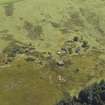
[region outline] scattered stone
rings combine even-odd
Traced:
[[[24,54],[26,49],[28,48],[28,46],[21,43],[13,42],[11,42],[3,51],[4,54],[5,52],[8,56],[9,57],[16,57],[17,54]]]
[[[35,61],[35,58],[32,56],[28,56],[25,60],[29,62],[31,62]]]
[[[51,52],[48,52],[47,55],[47,59],[52,59],[52,57],[53,57]]]
[[[60,55],[62,54],[61,51],[57,51],[57,54]]]
[[[66,48],[61,48],[61,51],[66,54],[68,51],[68,49]]]
[[[63,76],[59,75],[57,76],[57,80],[62,82],[66,82],[66,81]]]
[[[62,76],[61,75],[57,75],[59,76],[57,77],[60,82],[62,80]]]
[[[67,48],[62,48],[58,51],[57,52],[58,55],[63,55],[67,54],[68,50]]]
[[[63,60],[59,60],[58,62],[57,60],[57,65],[60,66],[64,66],[64,64],[65,64]]]
[[[75,49],[75,53],[80,53],[80,49],[81,51],[80,47],[79,47]]]

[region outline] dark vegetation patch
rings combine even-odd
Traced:
[[[79,41],[79,39],[76,35],[73,39],[73,41],[77,41],[75,42]]]
[[[15,40],[11,42],[10,42],[8,46],[3,50],[3,54],[7,55],[7,59],[6,57],[7,60],[6,60],[9,64],[10,58],[12,62],[16,57],[17,55],[21,55],[24,54],[25,55],[24,59],[28,62],[31,62],[29,61],[34,62],[35,60],[36,63],[40,63],[45,60],[45,58],[43,54],[35,49],[35,48],[31,43],[27,44],[25,44],[21,42]]]
[[[14,57],[18,54],[32,54],[32,51],[36,48],[33,48],[30,44],[28,45],[21,42],[16,41],[12,41],[4,50],[3,52],[7,54],[9,55],[7,56],[13,56]]]
[[[4,5],[5,15],[8,16],[12,16],[14,12],[14,4],[12,3],[7,4],[5,7]]]
[[[26,21],[24,21],[24,28],[26,31],[29,38],[33,40],[38,39],[40,38],[42,33],[43,33],[43,30],[41,25],[34,25],[30,22]]]
[[[70,96],[63,99],[55,105],[105,105],[105,81],[103,80],[99,83],[95,83],[91,86],[88,87],[84,89],[79,92],[78,96],[76,96],[70,97]]]

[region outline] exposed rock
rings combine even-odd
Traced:
[[[81,47],[79,47],[75,49],[75,53],[78,53],[79,54],[81,49],[79,48]]]
[[[57,60],[57,65],[60,66],[64,66],[64,64],[65,64],[63,60],[59,60],[58,62]]]

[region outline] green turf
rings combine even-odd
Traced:
[[[105,1],[103,0],[44,0],[0,0],[0,105],[53,105],[60,99],[61,99],[64,93],[68,92],[72,95],[77,94],[81,88],[83,88],[88,85],[103,78],[104,80],[105,72],[105,29],[104,31],[105,25],[105,15],[104,11],[105,9],[104,4],[105,6]],[[48,56],[45,52],[50,52],[55,60],[62,59],[57,55],[57,51],[63,47],[65,42],[73,39],[74,36],[78,36],[79,39],[87,41],[89,45],[89,50],[87,51],[82,50],[79,55],[74,53],[71,55],[67,54],[61,58],[66,60],[67,65],[62,68],[58,68],[55,66],[55,62],[47,60],[47,61],[41,58],[42,63],[47,64],[42,67],[42,64],[34,62],[28,62],[25,60],[26,56],[25,54],[21,54],[17,55],[15,59],[9,64],[4,64],[4,60],[6,59],[5,54],[2,54],[2,51],[7,48],[10,43],[15,41],[26,44],[32,43],[37,51],[44,54],[44,56]],[[14,7],[9,7],[10,10],[13,9],[13,13],[11,16],[7,16],[5,12],[5,7],[12,3]],[[80,47],[82,42],[73,43],[74,48]],[[67,45],[70,47],[71,45]]]

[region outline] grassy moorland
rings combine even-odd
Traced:
[[[105,29],[104,31],[105,25],[105,14],[104,10],[105,0],[0,0],[0,105],[53,105],[60,100],[65,93],[68,92],[72,95],[76,95],[80,90],[82,88],[89,85],[94,82],[105,78]]]

